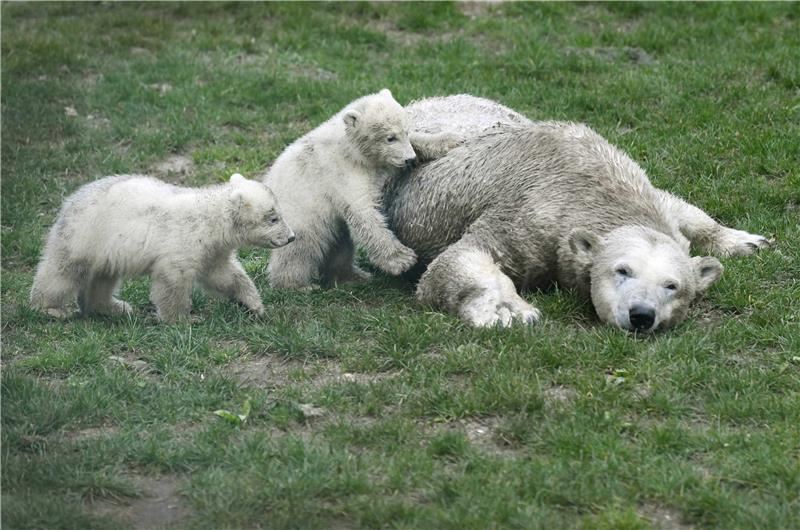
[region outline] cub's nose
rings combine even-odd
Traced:
[[[411,158],[407,158],[405,161],[405,164],[406,168],[411,168],[416,162],[417,158],[415,157]]]
[[[655,310],[653,307],[641,304],[634,304],[629,311],[629,317],[630,323],[634,330],[646,330],[650,329],[655,321]]]
[[[287,239],[289,243],[293,242],[296,238],[295,235],[292,235],[287,238]]]

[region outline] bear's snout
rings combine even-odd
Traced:
[[[415,156],[411,158],[407,158],[404,162],[407,169],[411,169],[413,167],[417,160],[416,156]]]
[[[629,311],[629,320],[632,328],[636,331],[645,331],[650,329],[653,325],[655,321],[655,309],[651,306],[643,304],[634,304]]]

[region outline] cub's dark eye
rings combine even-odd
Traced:
[[[665,284],[664,288],[670,291],[676,291],[678,290],[678,286],[676,283],[672,282]]]
[[[397,136],[393,135],[387,138],[387,142],[389,143],[393,143],[397,141]]]
[[[274,224],[278,222],[279,220],[280,219],[276,216],[273,216],[269,218],[269,220],[270,224]]]
[[[619,267],[615,270],[616,274],[617,274],[624,277],[629,277],[631,276],[631,272],[629,268],[622,266],[620,267]]]

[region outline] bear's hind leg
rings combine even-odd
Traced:
[[[771,242],[762,236],[727,227],[718,223],[701,209],[663,190],[656,191],[668,218],[676,220],[680,231],[685,237],[691,241],[692,246],[722,257],[752,254],[763,248],[770,246]]]
[[[80,293],[78,299],[81,310],[83,314],[95,313],[111,315],[128,315],[132,314],[132,309],[129,304],[115,297],[115,295],[118,291],[121,283],[121,279],[117,277],[103,275],[99,275],[92,278],[84,289]]]
[[[161,268],[153,271],[150,297],[157,310],[157,314],[160,320],[170,323],[188,318],[191,310],[191,293],[194,279],[193,275],[178,270]]]
[[[463,241],[454,244],[437,257],[430,265],[420,280],[417,290],[417,296],[420,301],[441,307],[457,315],[470,324],[479,327],[497,326],[508,327],[516,323],[531,325],[536,323],[541,317],[540,311],[519,296],[511,279],[501,271],[489,253],[478,248],[470,246]]]
[[[308,243],[305,238],[297,234],[297,239],[287,246],[272,250],[270,256],[268,264],[268,275],[270,287],[274,289],[309,291],[319,288],[320,276],[320,268],[323,262],[324,250],[324,242]]]
[[[322,278],[324,283],[330,285],[337,285],[343,283],[367,281],[373,277],[369,272],[362,270],[355,262],[355,249],[349,234],[345,233],[334,245],[326,258],[323,270]]]

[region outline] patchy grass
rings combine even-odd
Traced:
[[[2,7],[2,523],[4,528],[519,528],[798,528],[800,505],[800,254],[798,142],[800,135],[800,4],[312,4],[4,3]],[[136,308],[135,318],[53,320],[29,310],[26,300],[44,235],[64,197],[86,181],[113,173],[149,171],[176,182],[197,185],[222,180],[235,171],[254,177],[290,142],[360,95],[388,86],[401,101],[461,91],[491,97],[532,117],[585,121],[642,163],[656,183],[693,201],[730,226],[777,237],[777,247],[753,258],[724,260],[726,273],[683,325],[668,333],[642,338],[598,325],[589,307],[569,292],[532,293],[547,319],[534,329],[473,330],[447,315],[428,312],[414,303],[410,284],[379,275],[372,283],[309,294],[272,292],[265,282],[266,251],[244,250],[243,261],[262,291],[269,316],[259,322],[227,302],[195,295],[196,324],[159,326],[147,299],[149,280],[127,282],[121,295]],[[250,402],[247,421],[236,427],[212,414],[218,409],[240,412]]]

